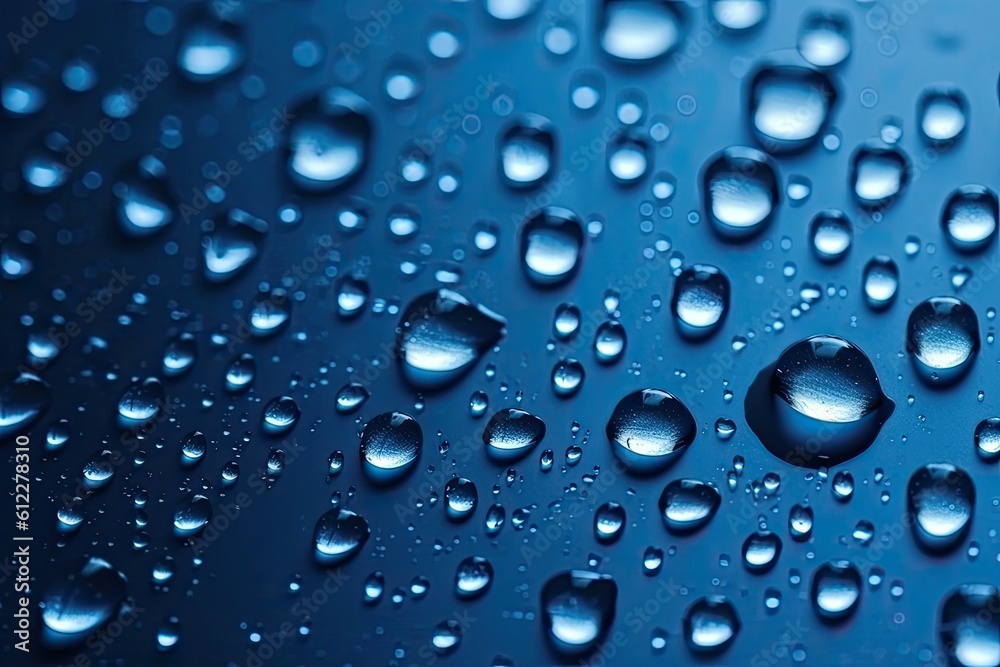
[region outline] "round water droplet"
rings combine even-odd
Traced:
[[[817,214],[810,223],[810,235],[814,252],[819,259],[826,262],[835,262],[841,260],[847,253],[851,246],[853,239],[853,227],[847,216],[840,210],[831,209]]]
[[[745,411],[748,425],[772,454],[793,465],[816,468],[840,463],[859,455],[870,447],[894,408],[894,403],[884,395],[872,362],[857,346],[837,336],[816,335],[797,342],[783,351],[776,363],[761,371],[747,393]]]
[[[294,117],[287,131],[287,170],[293,184],[300,189],[309,192],[320,192],[339,188],[348,184],[362,172],[366,165],[373,131],[372,115],[368,103],[353,92],[339,88],[332,88],[294,110]]]
[[[508,408],[499,411],[490,419],[483,433],[483,439],[490,457],[497,462],[509,462],[520,459],[532,451],[545,437],[546,427],[544,423],[539,417],[520,409]]]
[[[965,471],[949,463],[932,463],[919,468],[910,478],[907,489],[908,509],[914,528],[913,532],[919,544],[929,551],[945,551],[955,548],[960,544],[969,528],[973,517],[976,493],[973,481]]]
[[[345,275],[338,280],[336,286],[338,312],[339,316],[345,319],[350,319],[356,317],[362,312],[369,298],[370,290],[368,281],[361,278],[349,275]]]
[[[225,381],[226,389],[231,393],[240,393],[247,390],[253,382],[256,374],[256,363],[254,357],[248,353],[243,353],[232,360],[226,371]]]
[[[611,57],[628,62],[643,62],[662,57],[680,44],[684,36],[684,20],[677,3],[660,0],[644,1],[630,0],[601,0],[599,35],[601,48]]]
[[[821,565],[813,572],[811,582],[811,597],[813,608],[822,620],[830,622],[840,621],[849,617],[855,612],[861,597],[862,577],[856,566],[845,560],[835,560]]]
[[[733,604],[722,595],[710,595],[698,599],[685,610],[683,617],[683,630],[686,643],[689,649],[696,653],[712,653],[725,651],[733,642],[741,630],[741,621]]]
[[[431,640],[431,644],[439,655],[448,655],[457,650],[461,643],[463,632],[463,626],[457,621],[452,619],[439,623],[435,628]]]
[[[839,471],[834,476],[832,487],[832,493],[837,500],[844,502],[848,501],[852,497],[854,490],[854,481],[853,477],[849,472]]]
[[[975,252],[983,250],[995,240],[998,224],[998,196],[991,190],[981,185],[967,185],[957,189],[950,194],[942,213],[942,224],[947,237],[956,249],[965,252]]]
[[[626,514],[624,508],[616,502],[606,502],[596,509],[594,520],[594,530],[596,539],[603,543],[610,543],[618,540],[623,533],[626,521]]]
[[[43,644],[51,648],[59,649],[80,644],[92,633],[115,616],[123,603],[127,591],[126,578],[106,561],[95,557],[71,559],[58,565],[47,576],[48,583],[39,596],[41,612]]]
[[[182,465],[189,467],[194,465],[201,461],[207,449],[207,439],[203,432],[197,431],[192,431],[185,436],[181,442],[181,461]]]
[[[811,507],[797,504],[791,508],[789,515],[789,532],[793,539],[798,542],[803,542],[808,540],[812,534],[814,523],[814,513]]]
[[[189,537],[197,534],[207,525],[211,518],[213,513],[211,502],[204,495],[193,494],[184,500],[175,512],[173,518],[174,533],[179,537]]]
[[[382,572],[377,571],[370,574],[364,581],[364,599],[367,604],[376,604],[381,598],[385,589],[385,579]]]
[[[570,358],[561,360],[555,364],[552,373],[552,386],[556,395],[563,398],[570,397],[576,394],[582,386],[585,376],[585,370],[582,364],[578,360]]]
[[[705,264],[697,264],[683,270],[675,280],[671,305],[675,323],[682,336],[691,340],[698,340],[708,337],[718,329],[725,317],[728,310],[730,299],[730,283],[728,277],[716,267]]]
[[[670,482],[661,494],[658,505],[663,520],[669,532],[676,534],[687,534],[695,532],[709,523],[716,513],[721,503],[721,496],[717,488],[712,484],[692,479],[681,479]]]
[[[235,23],[207,20],[190,27],[181,37],[177,54],[177,63],[185,77],[194,82],[207,82],[219,78],[240,68],[245,60],[246,53],[240,28]]]
[[[984,420],[979,423],[975,429],[974,438],[975,447],[978,455],[985,461],[990,462],[1000,460],[1000,418],[993,417]]]
[[[626,331],[623,325],[618,320],[608,320],[599,325],[595,333],[594,348],[596,358],[599,363],[607,365],[617,362],[623,355],[627,340]]]
[[[327,511],[318,519],[315,527],[313,539],[315,549],[314,556],[321,565],[335,565],[345,562],[358,553],[369,539],[371,532],[368,522],[361,516],[349,510],[340,508]]]
[[[563,303],[556,309],[554,323],[554,332],[556,337],[562,340],[566,340],[575,335],[579,328],[581,320],[581,313],[579,307],[573,304],[567,303]]]
[[[177,204],[165,179],[165,165],[153,156],[145,156],[136,164],[128,167],[113,187],[112,191],[117,201],[116,209],[120,232],[130,238],[139,239],[148,237],[167,227],[172,222]]]
[[[149,377],[142,381],[132,383],[123,394],[118,403],[118,418],[119,426],[124,429],[137,427],[150,421],[159,415],[160,411],[165,405],[165,391],[163,385],[157,378]]]
[[[907,348],[919,377],[930,386],[946,386],[959,380],[969,371],[979,351],[980,341],[978,319],[972,307],[957,298],[944,296],[928,299],[917,305],[910,314],[907,324]]]
[[[730,31],[737,32],[749,30],[761,24],[766,18],[768,14],[768,0],[709,0],[709,11],[712,19],[722,27]]]
[[[805,60],[817,67],[834,67],[845,61],[851,52],[851,31],[849,18],[844,14],[833,12],[813,12],[804,17],[799,28],[797,46],[799,52]]]
[[[520,229],[520,247],[522,266],[526,274],[534,285],[546,287],[562,284],[572,278],[579,267],[584,240],[584,235],[582,223],[578,216],[568,209],[557,207],[547,207],[526,218]]]
[[[170,377],[180,376],[192,368],[197,357],[197,344],[193,334],[183,333],[176,336],[169,341],[164,353],[162,364],[164,375]]]
[[[606,426],[606,433],[616,457],[624,463],[630,471],[642,474],[658,472],[676,460],[679,456],[693,441],[697,434],[697,425],[692,414],[680,400],[667,392],[655,389],[647,389],[628,394],[618,402]]]
[[[295,400],[288,396],[280,396],[271,400],[265,405],[262,415],[262,423],[264,431],[271,435],[281,435],[290,431],[296,424],[300,416],[300,410]]]
[[[481,305],[474,305],[456,292],[446,289],[421,295],[412,301],[403,312],[397,334],[397,347],[404,378],[415,387],[425,390],[444,387],[458,379],[474,365],[481,355],[494,346],[505,334],[506,320]]]
[[[478,597],[486,592],[492,583],[494,571],[490,562],[485,558],[477,556],[472,556],[462,560],[457,567],[455,577],[455,591],[458,597],[464,599],[470,599]]]
[[[265,221],[255,217],[240,209],[233,209],[228,214],[225,221],[217,221],[212,230],[203,237],[202,244],[205,277],[209,282],[218,283],[230,280],[251,264],[258,256],[269,227]]]
[[[648,146],[643,142],[632,139],[623,139],[608,148],[608,169],[614,180],[623,185],[628,185],[636,182],[646,174],[651,158],[648,152]]]
[[[172,650],[176,646],[180,639],[180,623],[178,617],[169,617],[158,627],[156,635],[156,643],[158,651],[167,651]]]
[[[386,412],[372,418],[365,426],[361,434],[360,453],[364,471],[369,480],[377,484],[390,484],[400,480],[415,467],[423,448],[423,436],[421,427],[413,417],[400,412]]]
[[[368,391],[365,386],[357,382],[350,382],[342,387],[338,392],[336,398],[336,409],[339,414],[349,414],[358,410],[370,396]]]
[[[1000,664],[1000,615],[996,614],[1000,606],[1000,590],[994,585],[978,583],[962,584],[949,593],[943,600],[939,608],[938,632],[951,663],[959,667],[992,667]]]
[[[968,122],[968,103],[963,93],[955,88],[933,88],[923,91],[918,102],[918,121],[922,136],[931,144],[943,147],[957,140],[963,132]]]
[[[746,240],[761,232],[768,225],[779,202],[779,182],[773,162],[763,153],[752,148],[732,147],[711,159],[703,170],[702,179],[703,207],[712,223],[713,228],[724,240],[739,241]]]
[[[609,629],[613,621],[617,601],[618,585],[611,576],[585,571],[574,570],[557,574],[547,581],[541,591],[542,623],[547,638],[556,650],[565,655],[578,655],[586,652],[599,642]]]
[[[545,179],[553,169],[556,151],[555,128],[549,120],[534,114],[526,114],[506,129],[501,136],[498,150],[500,162],[500,173],[504,182],[509,186],[517,188],[533,187]]]
[[[887,255],[876,255],[864,266],[862,283],[866,302],[874,311],[882,310],[888,307],[894,300],[899,288],[899,269],[895,262]]]
[[[852,192],[859,203],[867,207],[885,207],[901,194],[907,185],[910,175],[910,163],[906,155],[897,147],[884,145],[879,141],[872,140],[863,144],[855,150],[851,157],[850,180]]]

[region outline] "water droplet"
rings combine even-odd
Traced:
[[[599,325],[595,333],[594,350],[598,362],[605,365],[617,362],[623,355],[627,340],[626,331],[623,325],[618,320],[608,320]]]
[[[752,29],[762,23],[768,15],[768,0],[710,0],[709,9],[712,19],[725,29],[736,32]]]
[[[644,2],[633,0],[602,0],[599,30],[600,47],[611,57],[628,62],[644,62],[661,57],[677,46],[683,40],[684,28],[682,18],[676,3],[659,0]]]
[[[505,521],[506,512],[501,504],[495,502],[487,511],[485,518],[485,526],[488,534],[493,535],[497,534],[501,529]]]
[[[813,12],[804,17],[799,28],[797,46],[799,52],[805,60],[817,67],[835,67],[847,59],[851,52],[850,21],[846,14],[834,13]]]
[[[562,284],[571,278],[579,267],[584,240],[583,226],[578,216],[568,209],[557,207],[546,207],[526,219],[520,229],[520,243],[522,266],[529,279],[536,285],[546,287]]]
[[[435,292],[426,293],[414,299],[407,307],[402,316],[398,331],[397,346],[404,378],[419,389],[437,389],[455,381],[471,368],[483,353],[494,346],[505,333],[506,320],[481,305],[474,305],[454,291],[442,289]]]
[[[494,573],[493,566],[485,557],[471,556],[462,560],[457,567],[455,577],[455,593],[461,598],[466,600],[478,597],[485,593],[491,585]]]
[[[813,573],[811,583],[811,596],[813,607],[822,620],[834,622],[846,619],[854,613],[860,599],[862,578],[858,569],[847,560],[834,560],[819,566]]]
[[[180,623],[178,618],[172,616],[165,620],[159,627],[156,634],[156,643],[158,651],[168,651],[173,649],[180,640]]]
[[[230,280],[251,264],[258,255],[269,228],[266,222],[240,209],[233,209],[228,214],[225,222],[220,221],[215,224],[211,232],[207,233],[202,240],[205,278],[210,282],[219,283]]]
[[[741,621],[733,604],[722,595],[710,595],[698,599],[685,610],[683,617],[683,631],[688,648],[695,653],[720,652],[724,651],[729,647],[741,630]]]
[[[964,584],[951,591],[940,604],[938,631],[942,642],[952,663],[960,667],[991,667],[1000,664],[1000,618],[995,611],[1000,608],[1000,592],[995,586],[987,584]]]
[[[675,280],[671,305],[676,326],[684,337],[693,340],[698,340],[708,337],[717,330],[724,319],[728,310],[730,299],[730,283],[728,277],[716,267],[705,264],[697,264],[683,270]]]
[[[1000,418],[993,417],[985,419],[978,424],[975,430],[974,437],[975,449],[982,460],[989,462],[1000,460]]]
[[[844,502],[848,501],[852,497],[854,490],[854,481],[853,477],[849,472],[839,471],[834,476],[832,487],[832,493],[837,500]]]
[[[95,557],[68,560],[58,565],[47,577],[48,583],[40,595],[41,619],[44,625],[42,636],[43,643],[52,648],[58,649],[80,644],[92,633],[115,616],[123,603],[127,590],[125,577],[107,562]]]
[[[173,221],[176,201],[169,188],[165,179],[166,168],[160,160],[151,156],[147,156],[127,168],[112,189],[117,202],[116,207],[119,230],[126,236],[135,239],[147,238],[168,226]]]
[[[934,297],[918,304],[910,314],[907,325],[907,348],[919,377],[930,386],[944,386],[956,382],[969,371],[980,348],[978,319],[972,307],[955,297]]]
[[[934,145],[943,146],[951,143],[958,139],[967,125],[968,103],[963,93],[957,89],[941,88],[934,88],[923,91],[918,102],[918,116],[920,129],[924,139]]]
[[[439,655],[448,655],[457,650],[461,643],[463,631],[462,625],[456,620],[451,619],[440,623],[435,628],[431,640],[431,644]]]
[[[618,402],[607,424],[606,433],[615,454],[630,470],[642,474],[658,472],[674,461],[693,441],[697,433],[697,425],[689,409],[675,397],[667,392],[655,389],[647,389],[628,394]]]
[[[766,155],[752,148],[731,147],[710,160],[703,172],[703,208],[708,213],[714,229],[723,239],[735,241],[745,240],[759,233],[768,225],[779,202],[779,186],[775,167]]]
[[[359,552],[370,537],[371,531],[369,524],[363,517],[349,510],[340,508],[328,510],[317,521],[314,532],[315,557],[321,565],[335,565],[345,562]]]
[[[640,179],[646,174],[650,159],[647,145],[643,142],[631,139],[625,139],[617,142],[608,149],[608,169],[614,179],[619,183],[625,185],[633,183]]]
[[[823,72],[803,65],[764,65],[751,77],[749,88],[749,107],[753,129],[757,140],[769,153],[781,153],[798,151],[814,143],[824,132],[833,108],[837,102],[837,92],[830,78]]]
[[[126,429],[144,424],[154,419],[165,405],[165,391],[162,384],[157,378],[150,377],[140,382],[133,382],[126,390],[118,402],[118,421],[121,428]]]
[[[541,590],[542,622],[549,640],[556,650],[565,655],[583,654],[597,644],[610,628],[615,612],[618,590],[615,580],[611,576],[585,571],[575,570],[558,574],[549,579]]]
[[[735,435],[737,426],[734,421],[728,418],[724,418],[720,417],[715,424],[715,430],[718,438],[723,441],[727,441]]]
[[[3,387],[0,391],[0,441],[15,437],[29,428],[48,408],[51,402],[51,395],[48,385],[39,377],[29,372],[22,372],[14,378],[8,375],[0,378]]]
[[[475,510],[478,500],[478,491],[475,484],[469,479],[458,477],[450,479],[445,487],[444,494],[445,504],[448,518],[454,521],[462,521],[471,517]]]
[[[624,531],[626,516],[624,508],[616,502],[606,502],[596,509],[594,521],[594,530],[597,540],[604,543],[610,543],[618,540]]]
[[[270,400],[264,407],[262,415],[262,424],[265,432],[272,435],[281,435],[290,431],[296,424],[300,416],[300,410],[295,400],[288,396],[281,396]]]
[[[981,251],[995,239],[998,223],[998,196],[991,190],[981,185],[967,185],[957,189],[950,194],[942,214],[942,223],[948,239],[958,250],[966,252]]]
[[[679,479],[671,482],[666,486],[659,499],[659,510],[669,532],[676,534],[686,534],[695,532],[709,523],[719,508],[721,501],[721,496],[717,488],[712,484],[692,479]]]
[[[964,537],[972,521],[976,494],[973,481],[964,470],[948,463],[932,463],[919,468],[910,478],[907,489],[908,511],[913,522],[915,537],[920,545],[930,551],[946,551],[957,547]]]
[[[185,436],[181,442],[181,462],[183,466],[188,467],[193,466],[200,462],[207,450],[207,439],[203,432],[197,431],[192,431]]]
[[[194,82],[208,82],[223,76],[240,68],[246,57],[246,52],[239,27],[233,23],[218,21],[204,21],[189,28],[181,38],[177,55],[177,63],[186,77]]]
[[[553,169],[555,157],[555,129],[549,120],[534,114],[526,114],[506,129],[501,137],[499,146],[500,172],[506,185],[517,188],[535,186],[545,179]]]
[[[564,340],[571,338],[578,330],[581,322],[581,314],[580,310],[576,305],[568,303],[563,303],[556,309],[554,321],[554,332],[557,338]]]
[[[360,450],[364,471],[369,480],[379,485],[397,482],[415,467],[423,448],[423,435],[421,427],[413,417],[400,412],[386,412],[372,418],[365,426],[361,435]]]
[[[225,382],[227,391],[231,393],[240,393],[247,390],[253,382],[256,374],[256,363],[254,357],[248,353],[244,353],[232,360],[226,371]]]
[[[166,377],[178,377],[192,368],[197,357],[197,345],[194,336],[189,333],[182,333],[172,338],[168,343],[165,350],[162,363],[163,372]]]
[[[294,119],[287,131],[288,141],[286,152],[288,173],[294,185],[307,192],[327,191],[346,185],[362,172],[367,162],[372,132],[371,110],[367,102],[353,92],[339,88],[332,88],[294,110]]]
[[[258,294],[252,301],[249,308],[249,321],[251,333],[258,338],[264,338],[277,334],[290,322],[292,305],[289,294],[283,288],[273,288],[269,292]]]
[[[545,423],[538,417],[521,409],[509,408],[499,411],[490,419],[483,433],[483,439],[490,457],[498,462],[510,462],[522,458],[544,439],[546,431]]]
[[[831,209],[817,214],[810,223],[810,233],[813,249],[818,258],[827,262],[835,262],[842,259],[850,248],[853,240],[853,227],[850,221],[842,211]]]
[[[852,190],[859,203],[867,207],[883,207],[889,204],[896,196],[900,195],[907,185],[910,174],[909,160],[903,152],[895,147],[885,145],[878,141],[873,140],[862,144],[851,156],[850,180]]]
[[[817,335],[799,341],[784,350],[776,363],[766,368],[758,375],[747,394],[745,409],[748,425],[772,454],[793,465],[815,468],[840,463],[859,455],[872,445],[882,425],[893,411],[895,405],[883,392],[872,363],[860,348],[837,336]]]
[[[197,534],[207,525],[213,514],[212,506],[207,497],[197,494],[193,494],[184,499],[174,514],[173,519],[174,533],[179,537],[189,537]]]
[[[789,515],[789,532],[795,542],[803,542],[808,540],[812,534],[814,523],[814,513],[811,507],[797,504],[791,508]]]
[[[875,255],[865,266],[863,272],[863,289],[867,304],[875,311],[886,309],[894,300],[899,289],[899,269],[895,262],[887,255]]]
[[[375,604],[380,601],[384,593],[385,587],[385,582],[384,573],[377,571],[368,575],[364,582],[364,601],[368,604]]]
[[[560,397],[570,397],[576,394],[582,386],[585,376],[585,370],[582,364],[576,359],[569,358],[561,360],[555,364],[552,373],[552,384],[555,394]]]

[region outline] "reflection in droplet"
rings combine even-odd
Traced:
[[[555,129],[549,120],[534,114],[526,114],[505,130],[501,137],[499,146],[500,170],[505,183],[512,187],[531,187],[541,182],[552,171],[555,157]]]
[[[529,279],[536,285],[545,287],[559,285],[573,277],[579,267],[584,240],[582,221],[570,210],[558,207],[547,207],[527,218],[520,228],[520,242],[522,266]]]
[[[390,484],[398,481],[414,468],[419,458],[423,445],[423,432],[418,422],[412,417],[400,412],[386,412],[372,418],[365,426],[361,434],[360,453],[364,471],[369,480],[377,484]]]
[[[717,330],[724,319],[728,310],[730,299],[730,283],[728,277],[717,267],[705,264],[697,264],[681,271],[675,280],[671,305],[675,323],[682,335],[691,340],[699,340],[709,336]]]
[[[681,479],[668,483],[661,495],[658,504],[661,516],[669,532],[681,535],[695,532],[707,525],[715,515],[721,503],[721,496],[717,488],[712,484],[692,479]]]
[[[704,210],[708,213],[714,229],[724,240],[745,240],[761,232],[770,221],[779,201],[778,179],[773,164],[765,154],[750,148],[734,147],[727,149],[709,161],[703,172],[702,196]]]
[[[663,56],[678,45],[683,37],[684,30],[677,3],[664,0],[601,0],[599,35],[601,48],[610,56],[624,61],[637,62],[647,61]]]
[[[928,386],[946,386],[959,380],[969,371],[979,351],[980,340],[978,319],[973,308],[963,301],[953,297],[943,296],[925,300],[913,308],[907,323],[907,347],[919,376]]]
[[[613,621],[617,599],[618,587],[612,576],[575,570],[558,574],[546,582],[541,591],[542,621],[546,636],[556,650],[565,655],[576,655],[588,651],[607,633]]]
[[[930,551],[946,551],[955,548],[960,544],[969,528],[973,517],[976,493],[973,481],[965,471],[949,463],[932,463],[919,468],[910,478],[907,489],[908,510],[913,523],[914,535],[921,546]]]
[[[720,595],[710,595],[698,599],[687,608],[683,615],[683,630],[686,643],[689,649],[696,653],[721,652],[727,650],[741,630],[741,622],[734,606],[728,599]]]
[[[294,110],[295,117],[287,131],[287,168],[293,184],[305,191],[315,192],[333,189],[347,184],[363,170],[367,161],[372,132],[371,112],[368,103],[357,95],[345,89],[332,88]]]
[[[862,588],[862,577],[856,566],[845,560],[836,560],[821,565],[813,573],[811,581],[811,596],[813,608],[822,620],[833,622],[845,619],[854,613],[860,600]]]
[[[942,212],[942,225],[950,242],[959,250],[967,252],[981,251],[996,238],[998,223],[998,196],[991,190],[981,185],[967,185],[957,189],[950,194]]]
[[[965,129],[968,121],[968,103],[963,93],[955,88],[931,88],[923,92],[918,103],[918,122],[923,137],[932,144],[942,147],[958,139]]]

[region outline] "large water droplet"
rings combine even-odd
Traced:
[[[942,224],[948,239],[958,250],[968,252],[980,251],[987,247],[995,238],[998,225],[998,198],[996,193],[982,185],[967,185],[959,188],[950,194],[942,214]]]
[[[689,339],[696,340],[702,339],[714,333],[725,318],[730,303],[730,283],[727,276],[716,267],[705,264],[698,264],[683,270],[675,281],[671,305],[675,323],[682,335]]]
[[[600,45],[607,54],[622,61],[635,62],[648,61],[663,56],[677,46],[682,41],[684,30],[680,3],[663,0],[602,0],[599,31]]]
[[[335,565],[345,562],[358,553],[369,539],[371,532],[368,522],[361,516],[349,510],[340,508],[327,511],[318,519],[315,527],[313,539],[315,550],[313,555],[321,565]]]
[[[907,325],[907,348],[919,377],[930,386],[946,386],[959,380],[969,371],[979,350],[980,340],[978,319],[972,307],[955,297],[933,297],[918,304],[910,314]]]
[[[949,463],[932,463],[919,468],[910,478],[907,489],[908,509],[914,528],[914,534],[919,544],[929,551],[945,551],[957,547],[964,537],[972,522],[976,494],[973,481],[965,471]]]
[[[940,606],[938,630],[942,642],[952,663],[959,667],[995,667],[1000,665],[1000,615],[996,614],[1000,606],[1000,592],[995,585],[975,583],[961,585],[946,596]]]
[[[333,87],[294,110],[295,117],[288,130],[287,168],[293,184],[307,192],[327,191],[346,185],[362,172],[366,164],[373,132],[370,107],[366,101],[351,91]]]
[[[992,417],[981,421],[977,426],[974,433],[974,442],[977,453],[984,461],[991,462],[1000,460],[1000,418]]]
[[[816,335],[797,342],[783,351],[776,363],[766,368],[758,375],[747,394],[745,409],[748,425],[772,454],[793,465],[816,468],[840,463],[859,455],[871,446],[883,424],[893,411],[895,404],[883,393],[872,362],[857,346],[837,336]]]
[[[769,65],[762,66],[752,77],[748,88],[751,125],[757,140],[769,153],[781,153],[798,151],[812,144],[822,135],[837,100],[837,92],[830,78],[825,73],[804,65]]]
[[[686,643],[690,650],[697,653],[720,652],[725,651],[733,642],[741,629],[741,621],[733,604],[722,595],[710,595],[698,599],[685,610],[683,617],[683,630]]]
[[[813,573],[811,583],[811,597],[814,610],[822,620],[833,622],[845,619],[852,615],[856,609],[861,596],[862,576],[856,566],[845,560],[834,560],[819,566]]]
[[[400,412],[386,412],[372,418],[365,426],[361,434],[360,451],[364,471],[369,480],[377,484],[390,484],[398,481],[414,468],[421,453],[423,445],[423,435],[421,427],[413,417]]]
[[[703,172],[702,181],[703,208],[708,214],[714,230],[724,239],[734,241],[747,239],[761,232],[768,225],[779,202],[779,182],[773,162],[763,153],[752,148],[730,147],[709,161]]]
[[[717,488],[712,484],[692,479],[678,479],[667,484],[659,499],[658,506],[663,520],[669,532],[676,534],[687,534],[695,532],[709,523],[717,511],[721,503],[721,496]]]
[[[506,320],[481,305],[474,305],[454,291],[442,289],[416,297],[404,311],[398,328],[397,345],[403,376],[408,382],[421,389],[436,389],[454,382],[472,367],[482,354],[495,345],[505,333]]]
[[[41,619],[44,625],[42,637],[44,643],[53,648],[63,648],[78,644],[118,613],[126,594],[126,578],[106,561],[96,557],[72,559],[61,564],[47,575],[48,584],[40,595]]]
[[[582,223],[577,215],[568,209],[557,207],[547,207],[526,218],[520,229],[520,249],[523,269],[530,280],[535,284],[541,286],[554,286],[569,280],[575,273],[579,267],[584,240],[584,235]]]
[[[556,141],[555,128],[548,119],[534,114],[526,114],[505,130],[501,136],[498,150],[500,161],[500,172],[504,182],[511,187],[531,187],[537,185],[549,175],[553,168],[556,152]]]
[[[712,19],[722,27],[728,30],[737,32],[751,29],[761,24],[766,18],[768,14],[768,0],[710,0],[709,11]]]
[[[521,458],[531,452],[545,437],[546,429],[544,422],[537,416],[517,408],[507,408],[499,411],[490,419],[483,433],[483,439],[490,457],[499,462],[510,462]]]
[[[656,389],[647,389],[628,394],[618,402],[606,426],[606,433],[615,454],[630,470],[642,474],[660,471],[675,460],[693,441],[697,434],[697,425],[692,414],[680,400],[667,392]]]
[[[578,655],[590,650],[608,631],[613,620],[617,601],[618,586],[611,576],[585,571],[575,570],[558,574],[547,581],[541,591],[542,621],[546,635],[556,650],[567,655]]]

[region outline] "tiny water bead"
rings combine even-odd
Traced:
[[[747,394],[745,408],[748,425],[772,454],[793,465],[814,468],[840,463],[859,455],[873,444],[882,426],[894,410],[894,403],[884,394],[872,363],[860,348],[838,336],[816,335],[795,343],[784,351],[776,362],[759,373]]]
[[[656,389],[646,389],[628,394],[617,403],[606,426],[606,433],[615,455],[631,472],[642,474],[658,472],[672,463],[694,440],[698,431],[697,423],[690,411],[682,402],[670,393]]]
[[[715,266],[704,264],[697,264],[681,271],[674,283],[671,306],[677,328],[684,337],[693,340],[704,339],[716,331],[724,320],[730,303],[730,282],[727,276]]]
[[[915,306],[908,319],[906,334],[907,348],[919,377],[929,386],[947,386],[960,380],[971,368],[980,348],[980,339],[978,318],[970,305],[954,297],[943,296],[928,299]]]
[[[779,181],[774,163],[765,154],[752,148],[740,147],[731,147],[709,160],[702,174],[702,189],[703,209],[708,215],[714,230],[722,239],[730,241],[744,241],[762,232],[771,220],[779,202]]]
[[[922,547],[933,552],[955,549],[964,539],[973,518],[976,493],[972,479],[965,471],[949,463],[932,463],[921,467],[911,476],[907,488],[907,507],[913,526],[914,536]]]
[[[710,483],[692,479],[680,479],[669,483],[661,494],[658,504],[661,516],[669,532],[680,535],[689,534],[697,531],[709,523],[716,513],[721,503],[721,496],[717,488]]]
[[[952,664],[962,667],[982,667],[1000,665],[1000,617],[995,611],[1000,608],[1000,590],[994,585],[982,583],[970,583],[960,585],[946,595],[939,607],[938,634]]]
[[[587,652],[597,644],[608,631],[614,618],[618,592],[617,582],[610,576],[579,570],[574,570],[555,575],[547,581],[541,590],[542,625],[547,638],[555,650],[564,655],[573,656]]]
[[[924,139],[933,145],[946,146],[957,140],[963,133],[968,122],[968,103],[963,93],[955,88],[931,88],[922,92],[917,109],[919,128]]]
[[[813,573],[811,581],[811,599],[814,610],[821,619],[827,622],[839,622],[854,614],[860,601],[862,589],[862,576],[856,566],[845,560],[834,560],[819,566]]]
[[[720,595],[711,595],[698,599],[687,608],[683,615],[683,632],[688,649],[696,653],[712,653],[725,651],[735,640],[741,629],[742,625],[735,607],[728,599]]]
[[[496,462],[511,462],[522,458],[532,451],[544,438],[546,433],[545,423],[538,417],[526,411],[515,408],[508,408],[495,413],[488,423],[483,433],[483,440],[487,447],[487,453]]]
[[[451,384],[471,369],[481,356],[498,342],[506,332],[506,320],[482,305],[474,305],[460,294],[447,288],[417,296],[402,313],[397,336],[397,353],[404,379],[418,389],[427,390],[438,389]]]
[[[509,186],[517,188],[533,187],[546,178],[553,169],[556,152],[556,136],[554,127],[548,119],[534,114],[527,114],[508,127],[501,136],[498,152],[500,157],[500,172],[504,182]]]
[[[533,284],[540,287],[552,287],[564,283],[574,276],[579,267],[584,241],[583,223],[577,215],[568,209],[557,207],[547,207],[529,216],[520,227],[520,250],[522,266],[526,275]]]
[[[381,485],[395,483],[407,475],[415,466],[420,456],[423,445],[423,435],[421,427],[413,417],[401,412],[387,412],[372,418],[365,426],[362,432],[360,442],[360,455],[365,475],[371,482]]]
[[[980,252],[995,241],[998,225],[998,198],[996,193],[982,185],[965,185],[950,193],[943,210],[941,220],[947,238],[956,249],[965,252]]]

